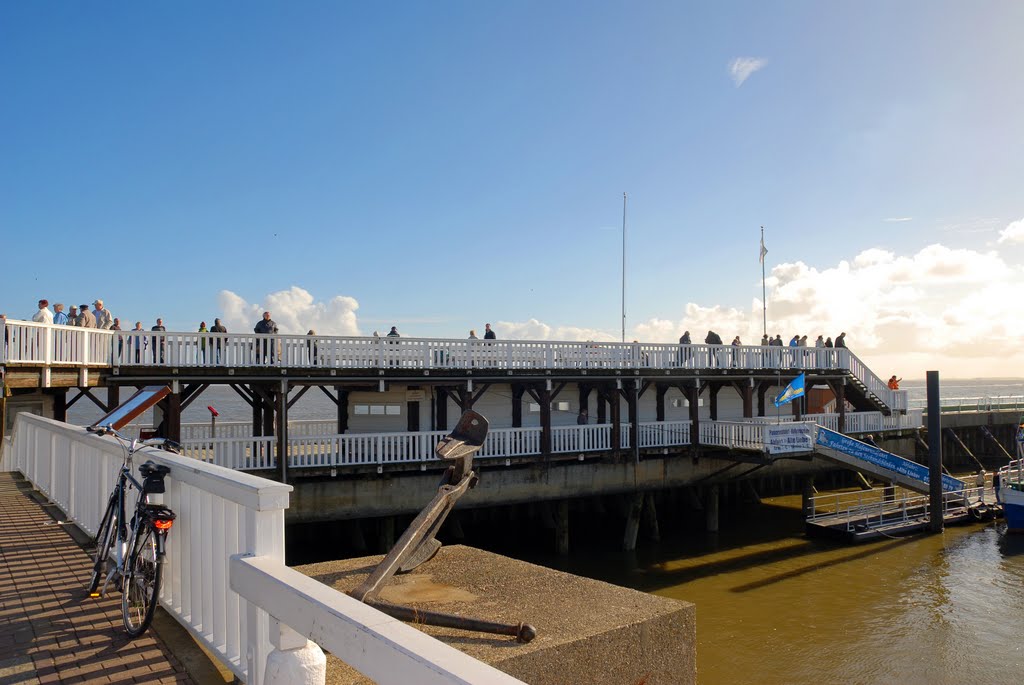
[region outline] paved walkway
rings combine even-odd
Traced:
[[[0,685],[43,683],[192,683],[183,666],[151,630],[132,642],[124,632],[120,612],[120,595],[115,592],[102,599],[89,599],[85,590],[91,567],[89,556],[26,492],[27,482],[0,472]]]

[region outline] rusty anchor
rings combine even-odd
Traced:
[[[529,643],[536,635],[536,629],[527,623],[505,624],[440,612],[428,611],[381,601],[378,597],[381,590],[396,573],[407,573],[433,558],[442,545],[435,536],[458,499],[477,484],[478,477],[472,468],[473,455],[481,448],[488,431],[488,419],[473,411],[465,411],[450,434],[444,437],[435,448],[435,455],[450,463],[433,498],[413,521],[386,556],[360,585],[349,592],[350,596],[400,620],[463,630],[513,636],[521,643]]]

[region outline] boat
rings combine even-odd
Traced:
[[[1016,436],[1017,459],[998,471],[1000,480],[998,492],[1000,501],[1003,506],[1003,510],[1008,532],[1024,533],[1024,423],[1021,423]]]

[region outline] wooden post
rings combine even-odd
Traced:
[[[53,390],[53,403],[54,419],[63,422],[67,421],[67,388],[57,388]],[[2,420],[3,416],[0,416],[0,420]],[[0,426],[0,431],[2,431],[2,426]]]
[[[846,379],[844,378],[834,387],[836,398],[836,406],[839,414],[838,418],[837,427],[839,433],[845,433],[846,427],[846,408],[845,393]]]
[[[420,429],[420,402],[416,400],[414,401],[407,401],[407,431],[412,432],[418,432]],[[408,386],[408,390],[419,390],[419,386]],[[388,549],[391,548],[389,544]]]
[[[439,386],[435,388],[436,399],[436,421],[435,430],[447,430],[448,426],[448,393],[447,389]]]
[[[611,437],[611,450],[613,455],[618,456],[621,448],[621,407],[617,390],[613,387],[610,393],[608,393],[608,400],[610,405]]]
[[[342,386],[336,384],[335,389],[337,393],[337,399],[336,403],[337,411],[337,427],[339,435],[347,432],[349,421],[349,391],[345,390]]]
[[[710,418],[713,422],[718,420],[718,402],[717,397],[718,393],[721,388],[721,385],[717,383],[708,383],[709,409]]]
[[[517,428],[522,427],[523,401],[523,396],[525,392],[525,387],[521,384],[512,384],[512,427]]]
[[[288,381],[282,378],[277,395],[277,428],[276,437],[278,460],[278,466],[280,482],[288,483],[288,423],[287,419],[288,407]]]
[[[695,382],[685,388],[689,406],[689,415],[691,424],[690,437],[691,452],[695,457],[699,452],[700,443],[699,430],[699,386]]]
[[[263,401],[262,396],[258,393],[252,392],[252,408],[253,436],[258,437],[263,436]]]
[[[772,385],[770,381],[763,381],[758,384],[757,394],[758,398],[758,416],[763,418],[766,414],[766,394],[768,390]]]
[[[623,542],[623,547],[624,551],[632,551],[636,549],[637,540],[644,501],[644,493],[634,493],[629,496],[627,518]]]
[[[557,507],[555,513],[555,534],[556,550],[559,555],[568,557],[570,542],[569,513],[569,500],[563,499],[557,503]]]
[[[120,386],[111,384],[107,388],[107,412],[113,411],[117,407],[120,405]]]
[[[165,423],[164,436],[169,439],[180,443],[181,439],[181,397],[179,392],[174,392],[166,397],[167,409],[164,418]]]
[[[537,394],[540,410],[541,434],[540,438],[541,446],[541,452],[545,459],[550,458],[552,446],[551,402],[550,391],[547,390],[546,385],[541,385],[538,389]]]
[[[717,485],[713,485],[708,488],[707,493],[705,509],[706,519],[706,530],[710,533],[717,533],[719,530],[719,489]]]
[[[665,396],[669,388],[665,383],[656,383],[655,386],[656,393],[655,397],[656,401],[656,421],[661,422],[665,422]]]
[[[604,393],[599,389],[596,395],[597,413],[596,423],[600,424],[604,424],[608,422],[607,402]]]
[[[748,382],[741,382],[734,384],[741,397],[742,401],[744,418],[753,418],[753,393],[754,395],[753,378]]]

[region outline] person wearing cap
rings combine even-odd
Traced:
[[[48,308],[49,304],[48,300],[44,299],[40,299],[38,302],[38,311],[33,315],[32,320],[34,322],[48,324],[53,324],[53,315]]]
[[[79,307],[79,313],[76,322],[77,326],[85,328],[96,328],[96,320],[93,314],[89,310],[89,304],[81,304]]]
[[[100,299],[96,299],[93,304],[95,308],[95,315],[96,327],[100,329],[111,329],[113,325],[113,317],[111,313],[104,308],[104,302]]]
[[[78,326],[78,308],[72,305],[69,310],[68,317],[67,325],[72,326]]]

